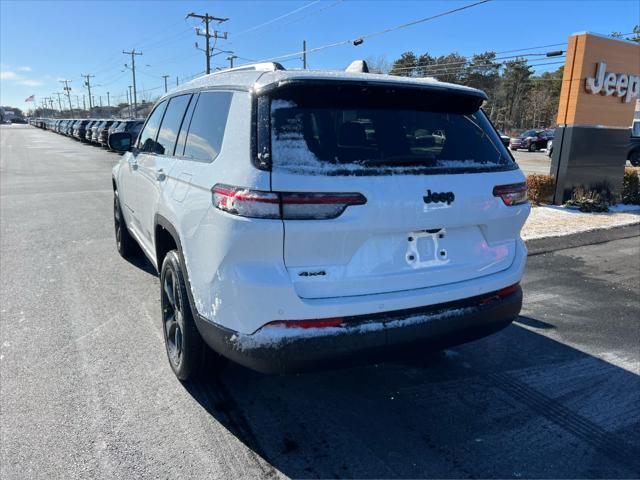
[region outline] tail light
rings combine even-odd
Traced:
[[[329,219],[338,218],[348,206],[366,204],[366,198],[359,193],[341,193],[271,192],[252,190],[244,188],[218,184],[212,188],[214,206],[219,209],[228,213],[245,217],[258,218],[292,220]]]
[[[520,288],[519,282],[517,283],[501,289],[485,297],[481,300],[480,304],[483,305],[490,303],[495,300],[499,300],[505,298],[510,295],[516,293]]]
[[[505,205],[512,206],[526,203],[528,199],[527,192],[527,187],[526,183],[495,186],[493,190],[493,195],[502,199]]]
[[[344,317],[335,317],[331,318],[302,320],[282,320],[269,322],[260,329],[274,327],[297,328],[309,329],[310,328],[317,328],[340,327],[344,322]]]

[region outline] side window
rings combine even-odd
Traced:
[[[157,138],[157,147],[166,155],[173,155],[177,137],[188,105],[192,95],[181,95],[170,99],[159,130]]]
[[[177,156],[181,156],[184,154],[184,150],[185,142],[189,128],[194,109],[197,103],[199,94],[195,93],[192,98],[184,118],[182,127],[180,130],[178,138],[176,145],[175,154]]]
[[[232,92],[202,92],[199,97],[189,127],[184,152],[185,158],[204,161],[213,161],[219,153],[221,148],[232,96]]]
[[[140,134],[138,143],[138,147],[142,152],[159,153],[163,153],[157,147],[156,139],[159,126],[163,116],[167,104],[166,100],[156,107],[150,116],[144,128]]]

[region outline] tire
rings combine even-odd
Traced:
[[[537,151],[537,147],[535,142],[530,142],[529,147],[528,145],[528,150],[529,152],[533,152]]]
[[[123,258],[128,260],[137,256],[139,248],[134,238],[130,234],[127,228],[125,220],[120,206],[118,193],[116,189],[114,192],[114,230],[116,243],[116,247],[119,253]]]
[[[196,327],[188,297],[182,268],[177,250],[171,250],[166,255],[162,264],[160,277],[162,328],[168,360],[174,373],[179,380],[186,381],[198,375],[214,372],[218,373],[225,363],[223,358],[208,348]]]
[[[636,167],[640,166],[640,151],[635,151],[637,152],[634,152],[630,155],[629,160],[632,166]]]

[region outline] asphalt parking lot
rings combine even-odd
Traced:
[[[166,360],[160,324],[159,287],[156,274],[144,259],[132,265],[119,257],[114,246],[110,169],[119,156],[28,125],[0,126],[0,477],[4,479],[43,478],[382,478],[638,478],[640,466],[640,236],[530,257],[524,281],[525,303],[520,320],[498,334],[470,344],[392,363],[298,376],[264,376],[232,365],[220,376],[184,385],[175,379]]]
[[[514,157],[519,166],[524,171],[525,175],[538,174],[550,175],[551,158],[546,154],[548,153],[539,151],[533,152],[522,150],[515,151],[509,150]]]

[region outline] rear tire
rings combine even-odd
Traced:
[[[117,250],[122,257],[126,259],[130,259],[136,256],[138,252],[138,246],[134,238],[130,234],[127,228],[120,204],[119,199],[118,192],[114,190],[114,225],[116,244]]]
[[[166,255],[163,262],[160,276],[162,328],[169,363],[177,378],[182,381],[186,381],[198,375],[202,375],[206,373],[218,373],[224,364],[223,358],[208,348],[197,329],[191,310],[182,268],[177,250],[171,250]]]
[[[537,147],[535,142],[531,142],[528,148],[529,152],[533,152],[537,151]]]

